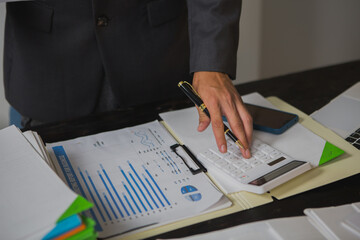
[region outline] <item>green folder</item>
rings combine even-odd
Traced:
[[[93,204],[81,196],[79,194],[76,199],[74,201],[69,207],[60,217],[57,221],[58,222],[72,215],[77,214],[78,214],[93,207]]]
[[[82,220],[85,225],[86,225],[86,229],[66,239],[71,240],[85,240],[96,239],[97,235],[96,231],[94,230],[95,222],[93,219],[83,216],[82,215]]]

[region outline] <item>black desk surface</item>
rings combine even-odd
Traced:
[[[287,102],[305,113],[310,114],[323,106],[342,92],[360,80],[360,61],[347,63],[263,80],[243,84],[236,86],[241,95],[257,91],[265,97],[276,96]],[[225,228],[237,225],[265,219],[303,215],[303,209],[308,208],[335,206],[360,201],[360,174],[356,175],[282,200],[274,199],[274,202],[251,209],[203,222],[156,236],[148,239],[183,237],[191,235]],[[142,106],[132,109],[122,110],[90,116],[65,122],[44,125],[31,129],[38,132],[45,142],[53,142],[125,127],[138,124],[156,119],[159,112],[191,106],[189,102],[178,101],[170,103]]]

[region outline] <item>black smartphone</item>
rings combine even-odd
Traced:
[[[253,119],[253,125],[254,129],[271,133],[276,134],[280,134],[284,132],[298,121],[298,115],[282,111],[259,106],[245,103],[246,106]]]

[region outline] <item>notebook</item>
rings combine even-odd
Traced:
[[[329,103],[320,109],[311,114],[311,117],[320,123],[329,128],[352,144],[352,145],[358,149],[360,149],[360,81],[354,85],[341,94],[335,98]]]

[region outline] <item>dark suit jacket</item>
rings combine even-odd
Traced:
[[[177,87],[177,83],[182,80],[191,80],[191,73],[198,71],[218,71],[227,73],[233,78],[235,77],[241,0],[143,0],[39,0],[31,2],[8,3],[5,30],[4,65],[4,78],[6,97],[10,104],[23,115],[43,122],[56,121],[86,115],[94,111],[99,96],[102,83],[105,78],[109,81],[118,103],[125,107],[155,101],[163,101],[180,96],[181,92]]]

